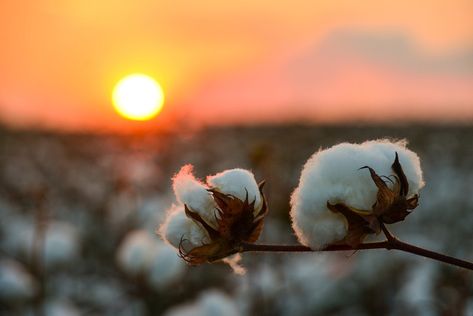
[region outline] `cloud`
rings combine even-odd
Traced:
[[[401,32],[373,32],[340,30],[331,33],[321,41],[316,43],[287,65],[287,70],[304,73],[322,61],[329,61],[333,63],[342,62],[346,59],[361,59],[373,64],[392,67],[400,71],[422,74],[439,74],[469,76],[473,76],[473,37],[469,46],[453,51],[438,53],[423,51],[412,38]]]
[[[194,99],[200,101],[202,105],[192,114],[209,122],[217,119],[221,122],[234,121],[256,122],[260,120],[273,121],[292,119],[317,120],[406,118],[413,119],[456,119],[473,118],[473,44],[457,50],[434,52],[425,50],[411,37],[400,32],[340,30],[330,33],[324,38],[302,48],[266,61],[206,83]]]

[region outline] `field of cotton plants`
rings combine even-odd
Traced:
[[[407,139],[409,149],[419,154],[425,185],[420,192],[419,206],[402,222],[390,225],[390,229],[402,240],[428,249],[471,261],[473,256],[473,127],[453,125],[393,126],[300,126],[229,127],[174,133],[118,135],[66,134],[0,129],[0,315],[11,315],[293,315],[473,315],[473,275],[471,271],[395,250],[367,250],[326,253],[244,253],[237,271],[222,262],[189,266],[178,255],[177,250],[164,242],[155,232],[176,200],[172,188],[172,178],[185,164],[193,164],[195,177],[203,179],[224,170],[238,167],[253,171],[256,181],[266,180],[264,189],[269,209],[258,243],[297,244],[297,239],[292,229],[289,213],[291,193],[298,184],[303,165],[315,151],[344,142],[361,142],[378,138]]]

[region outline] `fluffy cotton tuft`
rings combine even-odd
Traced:
[[[207,177],[207,182],[210,187],[215,188],[222,193],[233,195],[241,200],[245,200],[248,193],[248,199],[250,203],[255,201],[255,211],[258,212],[262,205],[262,198],[257,184],[253,174],[247,170],[237,168],[235,169],[230,169],[212,176]]]
[[[417,194],[424,184],[421,171],[419,157],[413,152],[407,149],[405,141],[393,142],[386,140],[376,140],[358,144],[342,143],[325,150],[321,150],[314,154],[306,163],[302,171],[299,184],[291,196],[291,215],[293,228],[300,242],[315,249],[319,249],[344,238],[347,232],[347,226],[346,219],[340,214],[331,212],[327,207],[327,201],[332,204],[343,203],[351,207],[364,210],[370,210],[375,202],[378,190],[367,169],[359,169],[364,166],[369,166],[379,175],[389,176],[393,174],[391,168],[397,151],[399,160],[409,183],[408,197]]]
[[[184,165],[173,179],[173,189],[179,203],[187,205],[192,211],[196,212],[210,225],[215,228],[216,227],[215,212],[215,203],[208,191],[209,187],[197,180],[193,174],[193,165]]]
[[[163,239],[175,248],[179,248],[180,244],[186,248],[191,249],[202,245],[209,242],[210,239],[206,231],[198,224],[186,216],[183,205],[173,205],[169,211],[165,221],[160,228],[158,232]]]

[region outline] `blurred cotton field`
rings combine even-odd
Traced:
[[[228,265],[219,263],[191,267],[178,257],[175,250],[154,234],[165,218],[167,209],[177,202],[172,190],[172,178],[184,164],[194,164],[195,176],[204,180],[206,175],[237,167],[252,170],[257,181],[266,180],[264,191],[268,200],[269,210],[259,242],[293,244],[297,242],[289,220],[290,195],[298,183],[303,165],[315,151],[343,142],[357,142],[384,137],[409,140],[408,148],[419,155],[426,185],[420,192],[420,206],[403,222],[391,225],[392,230],[404,241],[471,261],[473,256],[473,129],[468,126],[425,126],[388,127],[366,126],[283,126],[216,128],[176,134],[128,135],[57,134],[44,132],[0,130],[0,315],[11,315],[333,315],[473,315],[473,274],[465,270],[396,251],[374,250],[353,252],[304,254],[243,254],[241,263],[247,270],[244,275],[235,274]]]

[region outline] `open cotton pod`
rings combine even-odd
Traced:
[[[424,186],[419,158],[415,153],[407,149],[405,141],[393,142],[386,140],[377,140],[357,144],[343,143],[315,153],[306,163],[303,169],[298,186],[292,194],[291,203],[292,226],[300,242],[305,245],[317,250],[322,249],[331,244],[346,244],[352,246],[358,245],[367,234],[380,232],[381,225],[401,221],[417,206],[419,190]]]
[[[192,166],[188,165],[183,167],[173,179],[173,186],[176,197],[179,204],[174,206],[168,211],[168,215],[159,232],[163,239],[179,250],[180,256],[190,264],[199,264],[219,260],[238,252],[239,245],[244,242],[255,242],[261,233],[264,217],[267,212],[267,208],[264,196],[262,192],[263,183],[257,184],[253,174],[247,170],[241,169],[231,169],[207,178],[207,184],[202,183],[192,175]]]

